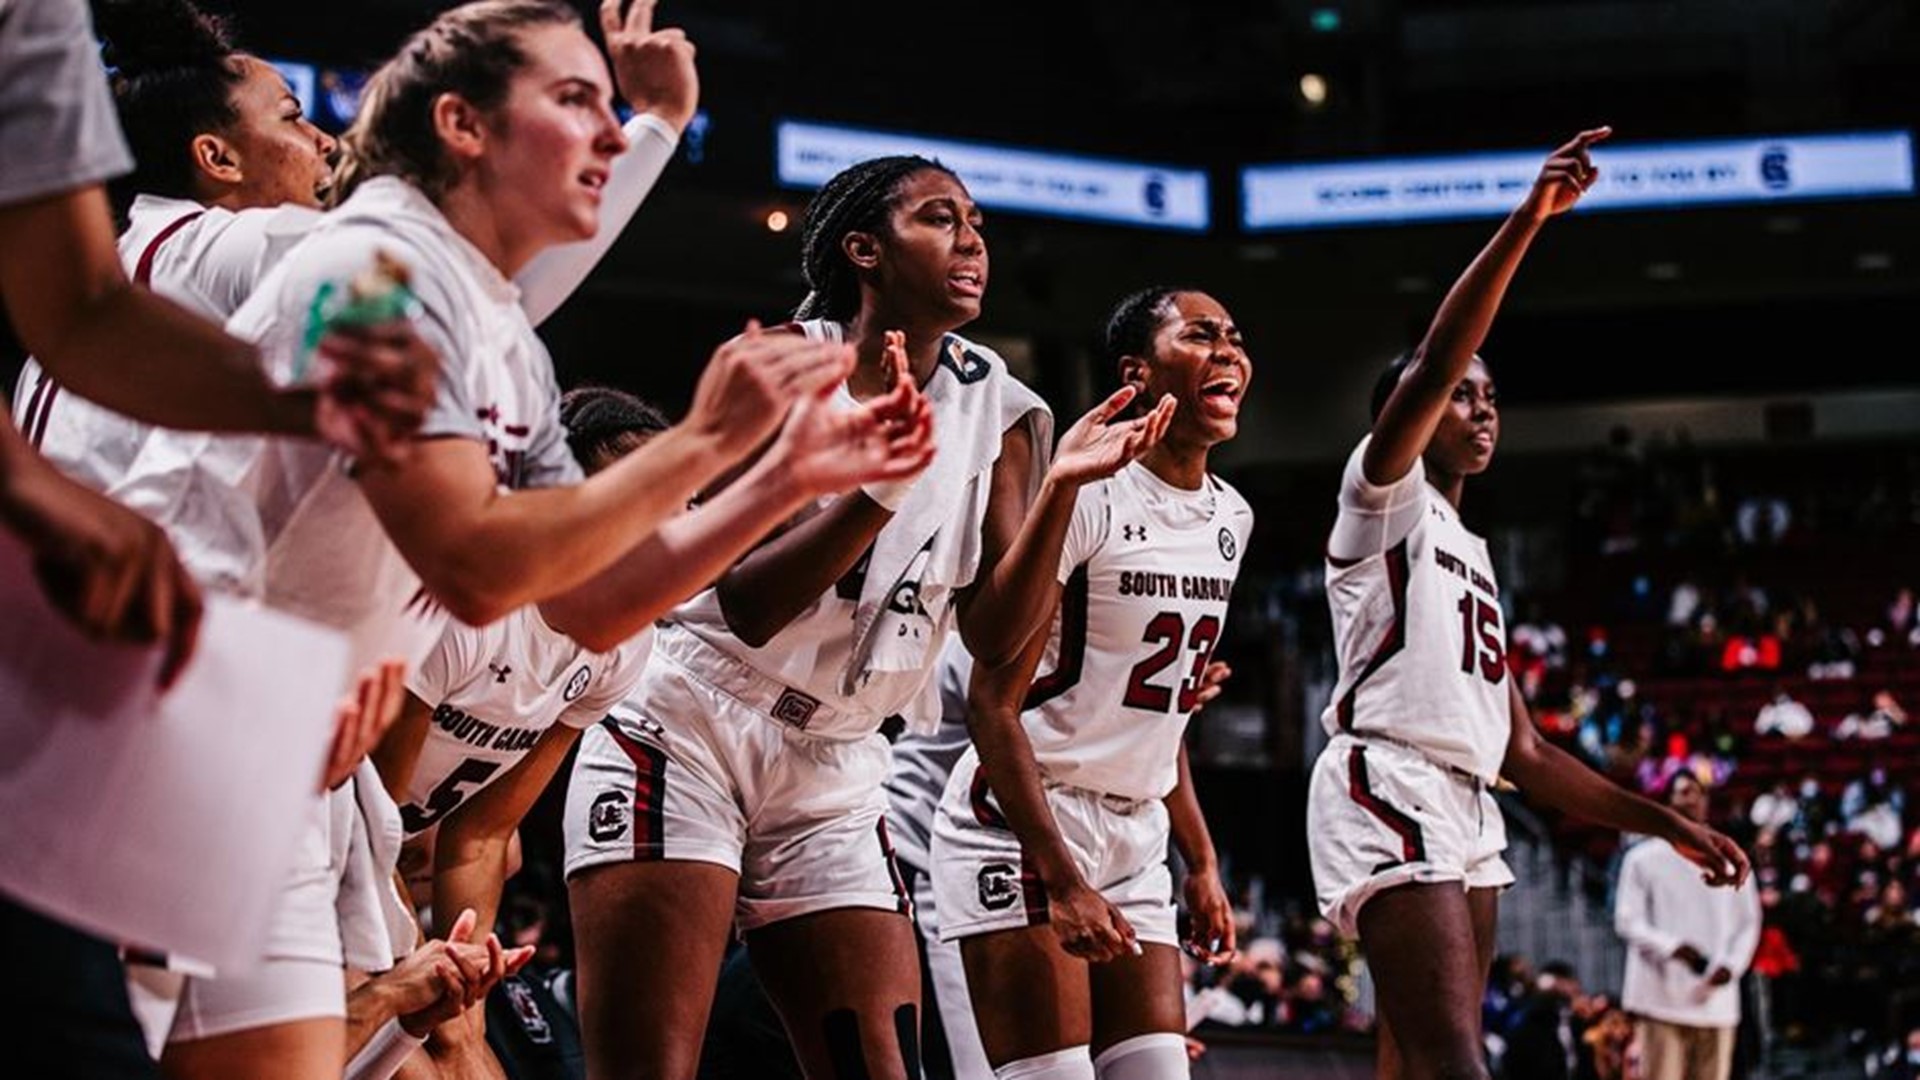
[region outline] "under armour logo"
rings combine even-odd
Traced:
[[[489,663],[488,668],[494,675],[496,684],[503,684],[507,681],[512,669],[508,666]]]
[[[1144,525],[1124,524],[1123,529],[1123,538],[1129,541],[1138,540],[1143,541],[1147,539],[1147,531]]]

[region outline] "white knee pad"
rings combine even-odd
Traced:
[[[1087,1045],[1079,1045],[1050,1053],[1010,1062],[993,1070],[994,1080],[1096,1080],[1095,1068]]]
[[[1191,1074],[1184,1035],[1163,1032],[1136,1036],[1117,1043],[1103,1051],[1093,1062],[1098,1080],[1188,1080]]]

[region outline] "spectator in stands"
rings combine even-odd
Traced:
[[[1916,619],[1916,602],[1915,591],[1910,587],[1901,587],[1896,593],[1887,610],[1886,624],[1892,638],[1896,640],[1906,638],[1920,627],[1920,619]]]
[[[1908,717],[1889,690],[1883,689],[1874,694],[1869,706],[1863,713],[1851,713],[1841,721],[1833,734],[1838,739],[1885,740],[1907,724]]]
[[[1830,799],[1823,792],[1820,781],[1815,775],[1808,775],[1802,779],[1799,790],[1798,812],[1794,821],[1789,828],[1789,835],[1798,843],[1804,843],[1824,837],[1832,827],[1833,809]]]
[[[1762,793],[1753,800],[1748,817],[1750,824],[1757,830],[1782,830],[1789,826],[1798,812],[1798,801],[1787,781],[1783,779],[1775,782],[1772,788]]]
[[[1245,1025],[1280,1024],[1284,986],[1284,948],[1277,938],[1263,937],[1250,940],[1230,962],[1224,986],[1240,1006],[1237,1023]],[[1236,1011],[1216,1008],[1213,1018],[1233,1025]]]
[[[1803,603],[1801,611],[1802,635],[1806,645],[1809,677],[1815,679],[1851,679],[1856,673],[1860,643],[1859,636],[1850,628],[1834,625],[1823,620],[1815,603],[1810,599]]]
[[[1896,878],[1882,885],[1876,902],[1865,911],[1865,923],[1870,930],[1908,930],[1920,926],[1920,910],[1909,903],[1905,884]]]
[[[1744,545],[1753,547],[1778,545],[1785,538],[1792,524],[1792,512],[1786,500],[1776,495],[1755,495],[1742,500],[1736,509],[1735,518],[1736,533]]]
[[[1573,1080],[1579,1070],[1586,1048],[1582,1039],[1582,1023],[1575,1013],[1575,1003],[1581,996],[1581,985],[1571,966],[1563,961],[1553,961],[1543,966],[1530,995],[1524,1000],[1507,1035],[1507,1049],[1503,1061],[1504,1074],[1511,1080]]]
[[[1903,787],[1891,781],[1885,767],[1875,766],[1868,774],[1851,782],[1843,792],[1840,804],[1840,815],[1845,831],[1861,834],[1883,849],[1898,847],[1904,832],[1903,825],[1905,794]]]
[[[1584,1063],[1587,1067],[1581,1070],[1578,1080],[1628,1080],[1628,1054],[1634,1033],[1632,1022],[1624,1010],[1609,1007],[1584,1031],[1583,1040],[1586,1047]]]
[[[1334,1031],[1339,1023],[1339,1012],[1326,987],[1326,980],[1322,974],[1311,971],[1303,971],[1287,992],[1282,1023],[1287,1030],[1303,1034],[1319,1034]]]
[[[1791,697],[1784,685],[1776,685],[1772,700],[1760,710],[1756,718],[1754,729],[1756,735],[1778,734],[1790,739],[1800,739],[1812,733],[1816,726],[1813,714],[1806,706]]]
[[[1694,624],[1697,615],[1701,613],[1702,597],[1701,591],[1691,577],[1678,581],[1671,592],[1667,618],[1667,626],[1677,628],[1685,628]]]
[[[1622,860],[1615,907],[1615,928],[1629,946],[1623,989],[1623,1005],[1638,1018],[1645,1080],[1727,1080],[1741,1011],[1738,981],[1752,960],[1760,935],[1761,915],[1756,885],[1750,880],[1733,889],[1713,889],[1702,883],[1698,870],[1663,840],[1649,839],[1630,849]],[[1689,774],[1681,773],[1668,788],[1667,801],[1678,812],[1695,821],[1707,821],[1709,800],[1706,789]]]
[[[1920,1026],[1906,1033],[1904,1046],[1886,1066],[1879,1075],[1886,1080],[1920,1080]]]

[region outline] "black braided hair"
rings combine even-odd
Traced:
[[[233,62],[237,51],[225,22],[184,0],[100,0],[94,4],[97,31],[105,44],[103,60],[113,71],[111,82],[119,120],[136,163],[134,171],[113,181],[108,189],[116,210],[123,218],[135,194],[146,193],[180,199],[196,197],[196,172],[190,147],[195,136],[223,131],[240,121],[231,96],[243,79]]]
[[[1115,369],[1124,356],[1151,357],[1154,337],[1172,305],[1173,297],[1200,291],[1190,288],[1165,285],[1156,285],[1128,295],[1113,308],[1107,319],[1104,342],[1106,363]]]
[[[804,216],[801,235],[802,273],[810,291],[793,314],[796,319],[824,318],[846,323],[858,312],[860,294],[857,272],[840,247],[849,232],[883,233],[904,180],[928,168],[954,175],[943,163],[915,155],[896,155],[865,160],[843,170],[828,181],[810,201]]]
[[[569,391],[562,396],[559,407],[560,421],[567,430],[567,443],[575,458],[590,471],[602,459],[617,458],[632,448],[631,440],[658,434],[671,426],[667,417],[658,407],[624,391],[604,386],[585,386]]]

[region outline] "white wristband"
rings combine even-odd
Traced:
[[[348,1065],[344,1074],[346,1080],[389,1080],[408,1058],[425,1044],[425,1038],[415,1036],[407,1032],[396,1017],[382,1026]]]
[[[870,499],[890,512],[897,512],[913,490],[921,474],[900,480],[870,483],[862,486],[862,492]]]

